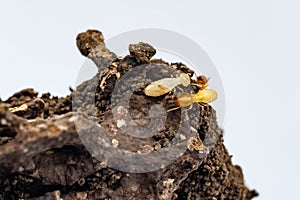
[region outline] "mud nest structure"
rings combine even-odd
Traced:
[[[242,171],[240,167],[232,164],[231,157],[223,143],[222,130],[218,127],[215,110],[209,104],[199,103],[194,103],[192,108],[177,109],[164,115],[156,112],[151,112],[151,106],[158,105],[167,109],[172,106],[173,92],[157,97],[149,97],[144,94],[144,88],[153,81],[167,77],[178,77],[178,72],[188,74],[191,78],[194,72],[182,63],[170,63],[152,58],[157,51],[150,45],[142,42],[129,45],[129,55],[121,57],[107,49],[104,43],[104,38],[101,32],[96,30],[89,30],[78,35],[76,40],[78,48],[82,54],[92,60],[98,68],[98,73],[91,79],[84,82],[80,85],[66,97],[60,98],[53,96],[48,93],[40,95],[32,89],[24,89],[4,101],[0,99],[0,199],[65,199],[138,199],[193,199],[197,200],[206,199],[216,200],[221,199],[247,200],[257,196],[256,191],[248,189],[245,185]],[[181,120],[188,121],[188,127],[193,127],[194,138],[188,140],[185,151],[179,156],[177,151],[170,151],[167,157],[177,158],[167,166],[162,165],[156,170],[147,170],[150,166],[144,165],[145,169],[132,169],[133,173],[126,163],[118,162],[109,158],[115,156],[113,152],[100,149],[93,152],[94,157],[90,153],[99,140],[99,131],[101,126],[101,134],[105,134],[106,140],[101,141],[101,146],[112,146],[117,149],[127,149],[122,153],[131,152],[140,155],[150,154],[172,146],[174,141],[185,140],[184,133],[189,131],[185,126],[181,127]],[[126,123],[134,123],[142,127],[150,124],[151,120],[160,119],[161,115],[165,117],[164,126],[156,134],[143,138],[135,137],[136,126],[126,126]],[[144,159],[140,156],[140,162],[151,163],[151,159]],[[187,89],[179,85],[177,91],[181,92]],[[197,86],[191,86],[191,90],[197,93]],[[126,97],[128,91],[131,91],[130,96]],[[163,154],[159,159],[166,159]],[[120,101],[125,98],[126,102]],[[119,121],[115,119],[126,119]]]

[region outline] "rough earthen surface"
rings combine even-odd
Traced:
[[[77,44],[81,53],[94,61],[98,68],[98,72],[95,77],[83,83],[69,95],[63,98],[54,97],[49,94],[40,94],[32,89],[25,89],[15,94],[5,101],[0,99],[0,199],[95,199],[192,199],[199,200],[236,199],[247,200],[257,196],[256,190],[250,190],[245,185],[242,171],[240,167],[232,164],[231,157],[224,146],[222,133],[217,124],[216,114],[213,108],[207,104],[194,103],[192,108],[185,108],[167,112],[164,127],[155,134],[145,138],[135,137],[131,134],[137,132],[133,126],[126,129],[127,133],[122,131],[116,118],[125,118],[129,123],[133,122],[141,126],[146,126],[153,120],[163,116],[159,113],[149,115],[151,106],[158,105],[166,109],[172,108],[176,92],[185,92],[187,88],[180,86],[168,94],[158,97],[147,97],[143,91],[147,84],[162,78],[178,76],[178,72],[186,73],[192,76],[194,72],[182,63],[170,63],[152,58],[156,51],[150,44],[141,43],[129,45],[129,55],[122,58],[117,56],[105,47],[104,38],[101,32],[96,30],[90,30],[78,35]],[[110,168],[105,160],[94,159],[88,151],[90,147],[97,144],[99,136],[100,127],[104,130],[105,136],[119,148],[127,150],[131,152],[152,153],[167,147],[189,135],[190,127],[193,127],[193,136],[186,147],[186,151],[179,157],[175,151],[171,151],[167,156],[176,158],[170,165],[160,166],[158,170],[141,173],[132,173]],[[125,103],[119,99],[125,99],[128,91],[132,92]],[[93,155],[102,155],[105,150],[99,149]],[[200,89],[192,85],[189,90],[196,92]],[[88,146],[83,144],[83,138],[90,142]],[[142,163],[150,160],[141,158]],[[143,133],[148,134],[149,129],[145,129]],[[113,158],[115,152],[109,152]],[[183,119],[189,123],[181,123]],[[120,164],[120,168],[126,168]],[[162,157],[157,159],[166,159]]]

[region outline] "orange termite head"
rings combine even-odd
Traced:
[[[206,87],[208,82],[210,78],[205,77],[207,76],[202,75],[200,76],[198,76],[197,79],[197,85],[198,83],[201,87],[205,88]]]

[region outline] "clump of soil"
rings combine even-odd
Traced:
[[[125,124],[133,122],[141,126],[147,126],[152,120],[159,119],[163,115],[155,113],[150,116],[153,105],[158,105],[167,110],[173,106],[175,92],[185,92],[187,88],[179,85],[176,90],[158,97],[149,97],[144,94],[144,88],[150,83],[156,80],[168,77],[176,77],[180,73],[187,73],[191,78],[194,72],[182,63],[168,63],[161,60],[151,59],[156,52],[151,45],[144,43],[133,44],[129,45],[129,56],[119,57],[105,47],[103,34],[96,30],[89,30],[77,36],[77,46],[83,55],[94,61],[98,68],[98,72],[94,78],[86,81],[80,85],[66,97],[60,98],[53,96],[49,93],[40,95],[32,89],[25,89],[21,91],[4,101],[0,99],[0,199],[183,199],[237,199],[248,200],[258,195],[255,190],[249,190],[245,185],[242,171],[240,167],[232,164],[230,156],[223,143],[222,130],[218,127],[215,110],[208,104],[200,103],[194,103],[192,108],[183,108],[166,113],[164,126],[156,134],[143,138],[135,137],[134,133],[138,132],[136,126],[129,126],[124,130],[124,120],[121,124],[117,119],[125,119]],[[113,145],[128,152],[153,153],[172,146],[174,141],[180,141],[185,139],[192,126],[194,135],[186,147],[186,151],[179,156],[176,151],[170,151],[167,157],[155,157],[161,160],[171,157],[177,158],[167,166],[161,166],[156,170],[142,171],[137,173],[139,169],[133,169],[136,173],[119,169],[128,169],[127,165],[120,163],[116,165],[118,169],[110,167],[109,162],[117,162],[108,160],[99,160],[97,155],[106,158],[114,157],[114,152],[107,153],[103,149],[93,152],[94,158],[89,152],[99,139],[99,126],[104,130],[105,136],[109,139],[103,143],[109,145],[108,141],[113,141]],[[148,162],[152,163],[157,161],[141,157],[140,162]],[[196,93],[200,88],[192,85],[189,89]],[[147,135],[151,129],[143,129],[143,134]],[[158,126],[158,120],[151,128]],[[127,99],[127,91],[131,92]]]

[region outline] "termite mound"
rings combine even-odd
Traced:
[[[111,129],[117,127],[111,112],[111,99],[116,82],[137,66],[144,65],[148,66],[160,64],[171,70],[178,70],[186,74],[193,75],[193,71],[181,63],[168,63],[164,61],[152,58],[156,51],[151,45],[144,43],[133,44],[129,46],[129,55],[121,58],[106,48],[102,32],[95,30],[89,30],[78,35],[77,40],[78,48],[82,54],[95,62],[98,68],[98,72],[95,77],[82,83],[78,88],[65,97],[60,98],[53,96],[48,93],[40,95],[32,89],[25,89],[16,93],[7,100],[0,100],[0,199],[126,199],[239,199],[248,200],[258,195],[254,190],[249,190],[245,185],[241,167],[232,164],[230,156],[223,143],[222,130],[218,128],[215,110],[209,104],[197,104],[201,116],[193,116],[192,124],[199,128],[195,130],[199,137],[190,140],[186,153],[173,163],[158,171],[138,174],[122,172],[107,166],[100,161],[93,158],[82,143],[74,126],[74,119],[81,124],[81,129],[91,132],[98,127],[89,123],[88,117],[97,119],[98,123],[110,133]],[[120,135],[117,139],[112,140],[112,145],[134,151],[149,152],[164,148],[175,136],[181,114],[181,110],[176,110],[166,121],[165,129],[145,141],[136,139],[134,147],[131,138]],[[139,91],[135,91],[129,102],[129,113],[138,124],[146,124],[150,104],[168,104],[164,96],[151,98],[145,95],[142,86]],[[84,101],[88,96],[92,96],[97,109],[95,113],[86,113],[92,103]],[[156,71],[156,80],[171,76],[168,71]],[[72,103],[72,98],[76,95],[81,100],[74,110]],[[118,94],[122,95],[122,91],[127,90],[130,84],[120,86]]]

